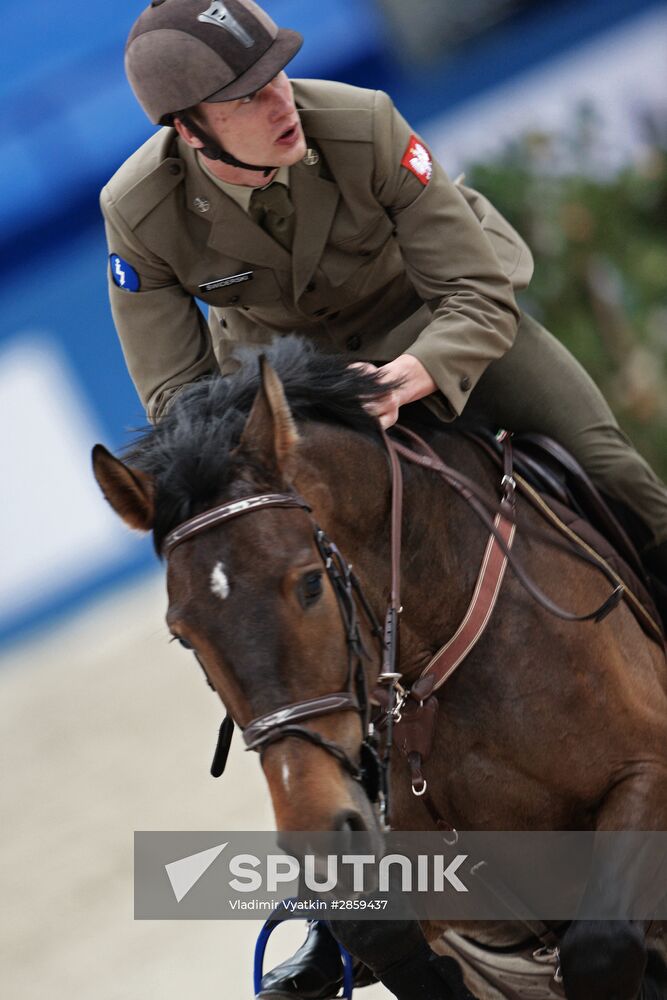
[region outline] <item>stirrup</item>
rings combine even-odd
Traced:
[[[255,996],[259,994],[264,973],[264,958],[269,939],[278,926],[285,920],[293,918],[295,915],[284,909],[278,910],[264,923],[257,940],[254,956],[253,981],[253,988]],[[341,1000],[352,1000],[354,985],[354,971],[352,955],[342,946],[337,942],[340,951],[343,968],[343,994]]]

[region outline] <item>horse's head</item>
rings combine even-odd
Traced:
[[[263,360],[260,382],[246,420],[236,420],[236,431],[228,435],[222,476],[220,456],[211,459],[211,442],[198,440],[190,418],[187,433],[177,414],[145,436],[126,465],[98,444],[93,452],[95,476],[108,502],[131,528],[154,532],[156,547],[166,556],[169,603],[167,622],[171,633],[194,651],[214,689],[250,744],[260,750],[279,830],[374,830],[377,822],[358,774],[361,747],[365,734],[365,699],[379,668],[379,651],[359,606],[337,577],[346,570],[316,531],[316,522],[333,530],[331,460],[328,480],[314,469],[311,426],[296,423],[278,374]],[[303,497],[313,509],[260,502],[255,510],[238,503],[247,497]],[[216,484],[198,492],[197,482],[214,476],[210,464],[217,465]],[[217,519],[203,527],[192,516],[215,510]],[[189,433],[192,454],[184,465],[177,460]],[[365,656],[353,633],[355,616],[369,656]],[[382,466],[384,459],[374,444],[366,442]],[[215,419],[208,413],[201,424],[205,435],[213,432],[204,422]],[[173,534],[185,521],[185,537]],[[335,704],[323,700],[332,695],[341,696]]]

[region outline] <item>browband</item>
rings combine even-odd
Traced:
[[[164,557],[168,557],[176,546],[185,540],[204,530],[243,514],[266,507],[300,508],[310,512],[311,508],[304,499],[295,494],[266,494],[252,496],[226,503],[206,511],[184,522],[171,531],[165,538],[161,547],[161,552]]]

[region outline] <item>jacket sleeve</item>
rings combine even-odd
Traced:
[[[374,116],[375,175],[374,182],[375,196],[393,221],[408,276],[420,297],[430,305],[432,319],[407,352],[420,360],[445,397],[438,409],[447,420],[461,413],[473,388],[490,362],[502,356],[513,345],[519,317],[512,283],[480,221],[456,184],[451,182],[440,165],[432,159],[432,172],[428,178],[428,160],[421,178],[402,163],[413,137],[422,142],[394,107],[387,95],[378,91]]]
[[[134,292],[123,289],[114,282],[109,265],[108,280],[112,314],[129,372],[150,420],[155,423],[165,412],[172,398],[183,386],[218,369],[207,322],[192,296],[183,288],[167,264],[151,255],[123,219],[114,204],[109,189],[105,188],[101,194],[100,203],[104,217],[109,254],[118,256],[133,268],[138,276],[138,290]]]

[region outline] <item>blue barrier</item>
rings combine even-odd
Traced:
[[[123,161],[150,136],[152,129],[135,100],[123,71],[123,48],[132,23],[147,4],[142,0],[99,6],[71,0],[65,18],[57,5],[45,5],[27,16],[25,5],[12,0],[3,11],[3,71],[0,88],[5,119],[0,144],[5,179],[0,194],[0,252],[11,256],[16,239],[35,225],[51,221],[54,226],[75,211],[75,198],[85,192],[94,194]],[[382,47],[381,17],[371,0],[330,0],[325,6],[308,0],[264,0],[264,5],[277,22],[301,31],[306,43],[289,68],[292,76],[345,78],[346,67],[372,58]],[[39,34],[31,28],[31,17],[38,16]]]

